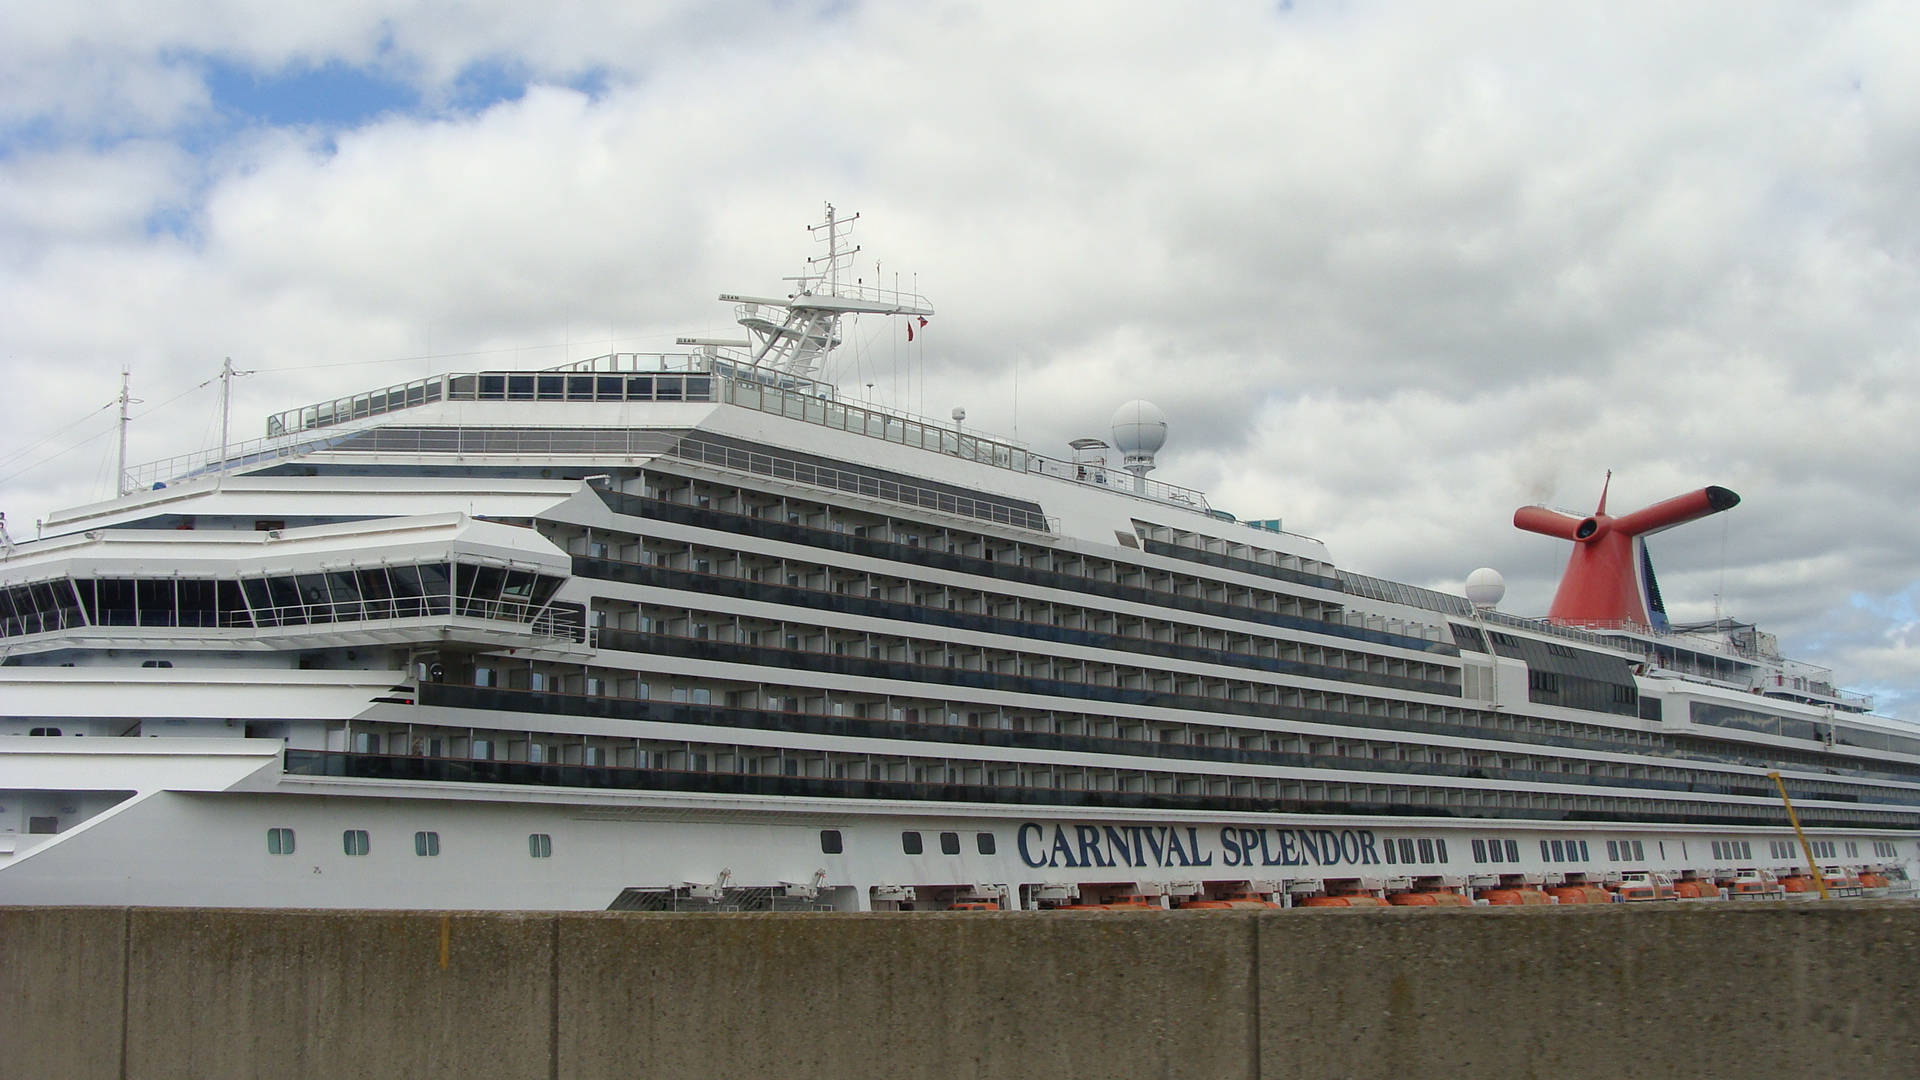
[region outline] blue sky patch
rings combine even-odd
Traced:
[[[319,67],[263,74],[214,57],[206,62],[205,77],[214,107],[223,114],[241,116],[269,126],[297,126],[354,127],[390,112],[411,110],[420,103],[420,94],[413,86],[378,71],[333,62]]]

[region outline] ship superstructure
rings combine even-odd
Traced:
[[[0,902],[479,908],[1002,907],[1272,903],[1604,890],[1648,875],[1695,885],[1788,877],[1811,857],[1880,889],[1903,888],[1920,856],[1920,730],[1881,717],[1748,626],[1568,625],[1338,569],[1320,541],[1213,509],[1202,494],[1148,478],[1166,421],[1145,402],[1121,407],[1113,441],[1083,440],[1066,456],[842,396],[820,375],[847,313],[930,317],[926,300],[845,283],[846,220],[828,215],[827,253],[785,298],[730,296],[746,340],[689,339],[681,354],[612,354],[550,370],[451,373],[277,414],[265,440],[134,469],[132,494],[50,517],[43,538],[0,550]],[[1780,792],[1790,794],[1807,835],[1789,829]]]

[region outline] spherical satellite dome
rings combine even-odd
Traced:
[[[1483,567],[1475,570],[1467,577],[1464,591],[1468,600],[1477,608],[1490,609],[1496,607],[1504,597],[1506,587],[1502,575],[1490,568]]]
[[[1142,400],[1136,400],[1122,404],[1112,418],[1112,446],[1124,454],[1154,454],[1164,446],[1167,433],[1167,422],[1164,412],[1152,403]]]

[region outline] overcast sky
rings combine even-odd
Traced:
[[[134,461],[202,449],[218,440],[213,376],[227,355],[239,366],[235,432],[256,438],[269,412],[438,371],[556,363],[608,351],[669,349],[674,334],[730,329],[718,291],[772,292],[810,251],[803,228],[827,201],[860,214],[861,274],[918,286],[940,312],[914,349],[877,321],[854,326],[836,373],[859,394],[941,417],[962,404],[971,425],[1050,449],[1104,429],[1119,402],[1145,396],[1166,408],[1173,429],[1159,477],[1208,490],[1215,505],[1325,539],[1341,567],[1453,590],[1480,564],[1506,574],[1511,612],[1544,613],[1566,545],[1512,529],[1512,509],[1532,501],[1590,510],[1608,468],[1618,511],[1714,482],[1740,492],[1741,507],[1651,543],[1675,617],[1753,619],[1896,714],[1920,715],[1918,450],[1920,446],[1920,19],[1896,3],[1056,3],[578,2],[555,9],[513,2],[126,0],[0,7],[0,507],[17,537],[46,511],[109,493],[117,372],[130,363],[138,398]]]

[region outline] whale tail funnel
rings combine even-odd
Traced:
[[[1569,541],[1575,544],[1548,615],[1553,623],[1600,628],[1667,628],[1666,616],[1644,540],[1646,536],[1732,508],[1740,502],[1739,495],[1724,487],[1710,486],[1616,517],[1607,514],[1604,490],[1596,513],[1584,518],[1540,506],[1525,506],[1514,512],[1515,527]]]

